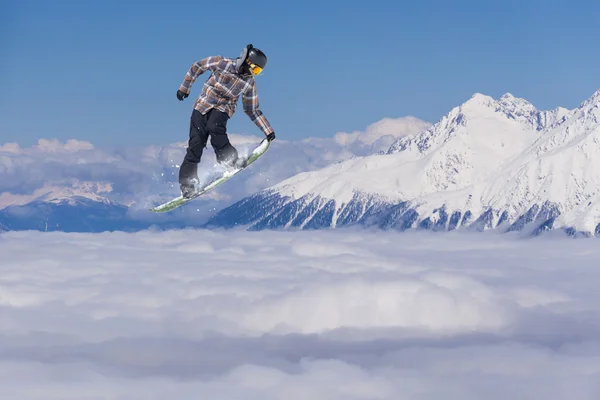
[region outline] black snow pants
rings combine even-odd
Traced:
[[[227,135],[227,123],[229,118],[228,114],[214,109],[209,110],[205,115],[201,114],[198,110],[194,109],[191,116],[189,138],[187,150],[179,171],[179,184],[186,183],[197,177],[197,168],[202,156],[203,150],[207,145],[208,138],[210,137],[212,146],[215,152],[217,163],[235,161],[238,155],[236,150],[231,144]]]

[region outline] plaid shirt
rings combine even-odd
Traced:
[[[194,108],[204,114],[212,108],[227,113],[231,118],[234,114],[239,96],[242,95],[243,110],[250,118],[266,135],[270,134],[273,130],[270,124],[259,108],[259,101],[254,76],[239,74],[236,70],[236,63],[234,59],[217,56],[210,56],[194,63],[187,73],[179,89],[189,95],[191,88],[197,77],[209,70],[213,73],[204,84],[202,92],[195,101]]]

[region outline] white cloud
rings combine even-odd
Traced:
[[[17,154],[21,152],[21,148],[19,144],[17,143],[6,143],[2,145],[0,145],[0,153],[10,153]]]
[[[67,140],[63,145],[59,140],[53,139],[39,139],[37,145],[33,147],[38,151],[45,152],[73,152],[83,150],[89,150],[95,148],[91,143],[84,141],[80,141],[75,139],[71,139]]]
[[[436,234],[429,232],[365,232],[354,230],[282,232],[208,231],[185,231],[85,234],[11,232],[0,235],[0,379],[3,396],[17,399],[74,399],[111,398],[146,399],[182,398],[263,399],[398,399],[479,399],[536,398],[592,400],[600,395],[600,305],[597,288],[600,248],[591,240],[541,238],[524,241],[505,235]]]
[[[342,146],[348,146],[354,142],[357,141],[367,145],[372,145],[380,139],[390,139],[392,142],[399,137],[415,135],[429,128],[431,124],[414,117],[402,117],[400,118],[385,118],[368,126],[365,131],[355,131],[350,133],[340,132],[334,136],[334,140]]]
[[[496,299],[481,301],[469,290],[471,285],[462,278],[456,278],[459,284],[452,290],[431,281],[425,276],[418,279],[399,279],[384,281],[367,281],[363,278],[352,280],[344,279],[336,283],[320,284],[294,292],[275,300],[270,299],[263,305],[258,305],[240,317],[245,325],[260,332],[266,327],[281,332],[319,333],[343,327],[362,328],[377,328],[400,327],[411,329],[425,329],[432,332],[467,332],[475,329],[484,332],[506,326],[511,321],[502,301]],[[486,287],[479,290],[487,291]]]
[[[167,146],[153,152],[151,148],[128,149],[112,148],[95,148],[89,143],[72,140],[62,143],[55,140],[40,140],[36,145],[28,148],[23,148],[5,145],[0,150],[0,194],[5,201],[0,204],[0,208],[9,205],[16,199],[34,198],[40,194],[46,194],[48,187],[57,192],[61,187],[68,191],[102,195],[108,192],[102,189],[108,186],[112,188],[109,192],[118,197],[113,200],[128,202],[144,193],[156,191],[157,186],[165,183],[166,179],[161,178],[160,174],[173,169],[173,154],[180,155],[184,152],[175,146]]]

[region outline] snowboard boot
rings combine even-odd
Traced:
[[[234,168],[239,169],[246,167],[247,163],[247,160],[248,159],[239,157],[235,162],[234,167]]]
[[[233,169],[237,168],[238,156],[238,152],[234,147],[229,144],[223,148],[216,151],[216,155],[217,163],[223,166],[228,169]]]
[[[197,187],[198,181],[197,179],[191,179],[181,183],[180,184],[180,188],[182,197],[187,198],[191,198],[197,193],[198,189]]]
[[[238,159],[236,158],[228,158],[230,159],[222,160],[217,160],[218,164],[224,167],[229,170],[235,169],[238,168],[237,165]]]

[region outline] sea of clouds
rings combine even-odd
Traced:
[[[179,230],[156,232],[83,234],[27,232],[0,233],[0,397],[8,399],[339,399],[503,399],[600,399],[600,248],[594,239],[571,240],[560,237],[525,239],[510,235],[416,232],[370,232],[340,229],[335,231],[269,232]]]

